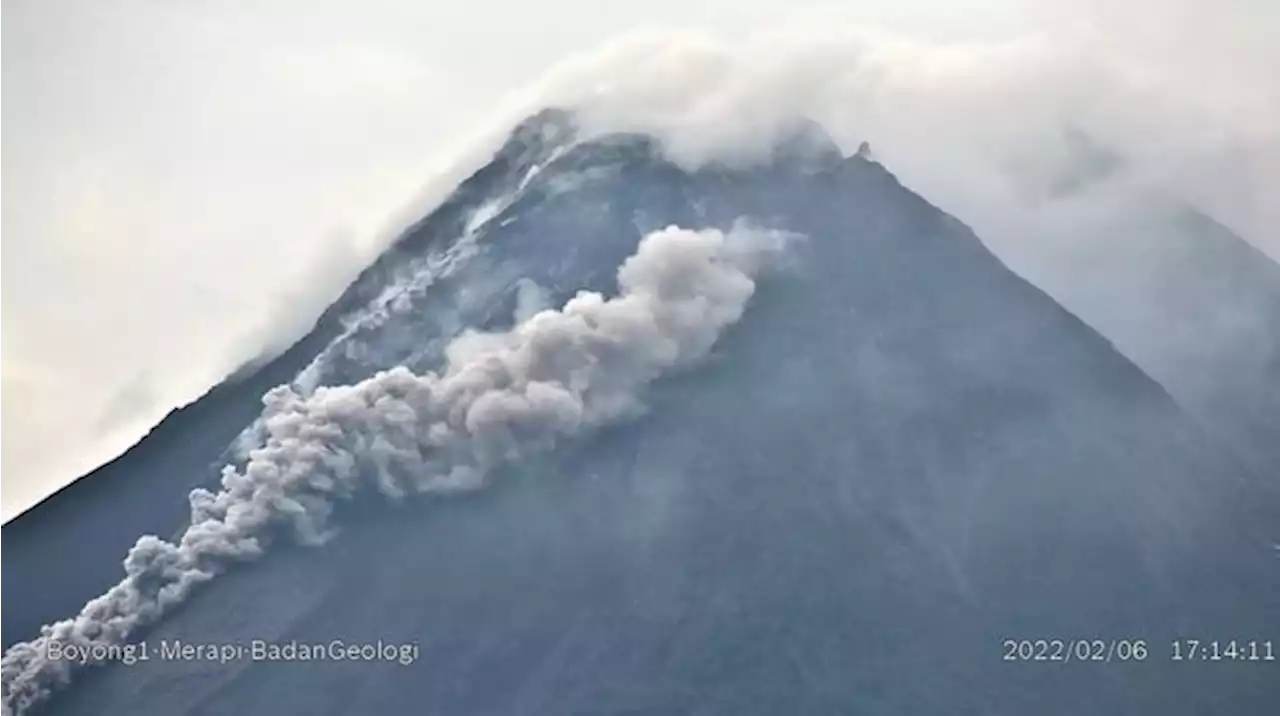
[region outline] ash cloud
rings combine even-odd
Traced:
[[[723,331],[740,319],[756,287],[755,277],[785,246],[787,235],[739,226],[728,232],[683,230],[674,226],[646,236],[617,272],[619,295],[610,298],[584,290],[558,310],[539,310],[506,332],[465,334],[450,344],[442,371],[417,375],[400,366],[353,385],[320,388],[307,398],[282,385],[264,396],[263,438],[242,466],[224,467],[220,492],[197,489],[190,494],[191,525],[173,544],[151,535],[141,537],[124,561],[125,578],[72,618],[44,627],[38,639],[10,647],[0,663],[5,713],[22,713],[71,680],[73,663],[47,659],[47,645],[53,640],[85,646],[119,644],[181,603],[198,587],[236,563],[261,557],[275,531],[283,526],[304,543],[321,544],[332,532],[330,520],[334,502],[373,489],[392,500],[484,488],[496,468],[516,458],[550,449],[560,440],[622,420],[641,411],[644,387],[668,371],[687,366],[706,355]]]

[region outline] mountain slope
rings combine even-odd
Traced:
[[[1004,262],[1115,343],[1121,352],[1164,386],[1193,417],[1268,479],[1259,488],[1278,489],[1273,476],[1280,468],[1280,356],[1280,267],[1266,254],[1188,202],[1163,173],[1144,168],[1142,161],[1069,124],[1056,140],[1050,135],[1041,147],[1013,151],[1000,165],[998,182],[1006,189],[998,199],[956,195],[948,182],[932,182],[917,170],[913,177],[942,192],[953,192],[945,204],[978,223],[984,240]],[[1266,242],[1257,225],[1252,240]]]
[[[1170,390],[1218,438],[1231,445],[1260,472],[1274,474],[1280,467],[1280,381],[1280,265],[1208,216],[1175,202],[1149,197],[1109,207],[1086,222],[1083,236],[1042,237],[1039,258],[1025,262],[1027,275],[1105,335],[1112,337],[1120,349]]]
[[[656,383],[644,418],[508,468],[492,490],[469,497],[388,508],[375,498],[340,508],[344,532],[321,549],[283,549],[216,579],[147,635],[148,640],[417,641],[422,656],[416,665],[158,662],[88,672],[50,705],[58,713],[620,713],[1199,712],[1211,708],[1257,710],[1277,696],[1269,665],[1189,666],[1168,661],[1170,638],[1269,638],[1279,577],[1270,541],[1275,505],[1259,501],[1250,474],[1182,412],[1165,391],[1092,330],[998,262],[969,230],[902,187],[883,167],[862,158],[845,158],[809,128],[766,164],[746,170],[712,166],[689,173],[666,161],[652,139],[624,134],[578,144],[563,142],[565,116],[552,114],[525,124],[496,160],[364,274],[320,322],[325,347],[298,376],[297,388],[354,382],[395,364],[420,372],[441,366],[444,346],[465,327],[504,328],[531,302],[559,306],[580,288],[616,293],[616,270],[645,234],[668,225],[727,228],[740,220],[804,235],[789,248],[787,269],[763,279],[748,311],[699,369]],[[1141,664],[1027,664],[1002,661],[1004,639],[1144,639],[1152,654]],[[136,530],[166,521],[139,513]],[[91,544],[79,559],[101,560]]]
[[[512,193],[521,176],[551,151],[540,136],[547,124],[566,121],[564,113],[550,111],[518,128],[490,164],[463,183],[443,205],[405,232],[319,319],[315,328],[287,351],[262,365],[248,365],[190,405],[175,410],[126,453],[68,485],[3,525],[6,554],[2,572],[8,583],[30,585],[22,594],[12,589],[4,593],[3,625],[4,647],[36,635],[40,626],[78,610],[87,601],[119,580],[121,559],[141,533],[168,535],[184,527],[190,514],[185,496],[194,487],[216,485],[220,468],[233,457],[227,447],[262,411],[262,396],[271,388],[291,381],[335,344],[354,318],[387,285],[406,280],[405,271],[424,270],[419,261],[437,245],[463,234],[469,217],[491,197]],[[65,569],[50,570],[49,564],[67,565]]]

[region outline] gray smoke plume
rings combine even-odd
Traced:
[[[260,557],[271,532],[283,525],[305,543],[322,543],[330,533],[329,520],[335,498],[348,498],[370,486],[394,500],[413,494],[447,493],[481,488],[497,465],[553,447],[561,437],[576,435],[637,413],[643,388],[666,371],[704,357],[724,330],[739,319],[755,288],[754,276],[787,240],[783,234],[736,227],[727,233],[716,230],[692,231],[672,227],[646,236],[617,272],[619,295],[609,298],[584,290],[558,310],[541,310],[505,332],[463,334],[448,347],[442,372],[417,375],[400,366],[354,385],[320,388],[307,398],[282,385],[264,396],[264,437],[240,468],[226,466],[218,493],[198,488],[190,494],[191,525],[175,544],[150,535],[140,538],[124,560],[125,578],[70,619],[45,626],[39,638],[10,647],[1,661],[4,713],[21,713],[69,681],[75,662],[48,658],[51,642],[98,649],[122,643],[139,628],[152,623],[235,562]]]

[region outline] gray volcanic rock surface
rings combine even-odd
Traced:
[[[531,295],[557,307],[583,287],[614,294],[616,269],[646,233],[666,226],[727,228],[741,220],[798,234],[783,268],[762,277],[745,315],[700,366],[656,383],[642,417],[508,468],[484,493],[392,505],[372,494],[339,509],[340,534],[322,548],[283,546],[218,578],[140,638],[208,643],[370,641],[419,644],[416,663],[159,661],[89,669],[47,704],[47,713],[550,714],[1263,713],[1280,698],[1276,663],[1179,663],[1170,659],[1173,638],[1274,640],[1280,568],[1273,543],[1278,504],[1255,469],[1100,335],[999,262],[966,227],[906,189],[880,164],[840,153],[809,127],[761,167],[684,170],[665,160],[651,139],[624,134],[574,144],[566,116],[550,112],[523,125],[499,155],[361,276],[302,343],[257,374],[307,387],[351,383],[393,365],[436,369],[444,345],[466,327],[503,328]],[[118,578],[121,532],[179,530],[184,493],[235,452],[222,452],[269,380],[244,376],[214,392],[235,409],[191,406],[206,422],[176,420],[163,446],[153,437],[136,446],[127,490],[74,487],[5,527],[5,639],[30,638],[39,622],[71,613]],[[1141,663],[1029,663],[1004,660],[1006,639],[1144,640],[1149,652]],[[226,438],[154,469],[138,455],[176,451],[212,421]],[[103,530],[102,540],[39,540],[55,520],[74,519],[80,536]]]

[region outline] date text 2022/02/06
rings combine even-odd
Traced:
[[[1034,639],[1006,639],[1002,641],[1002,660],[1018,662],[1083,663],[1142,662],[1159,658],[1177,662],[1230,662],[1277,663],[1274,640],[1249,638],[1215,639],[1183,638],[1157,643],[1144,639],[1079,639],[1038,638]]]

